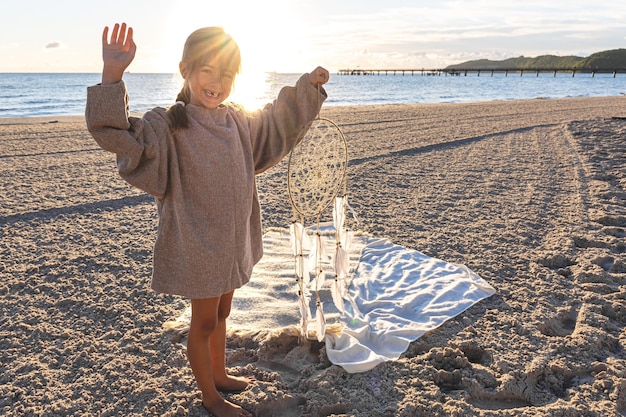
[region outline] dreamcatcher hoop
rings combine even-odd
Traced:
[[[320,230],[320,221],[322,213],[334,202],[333,215],[335,228],[336,250],[332,262],[335,273],[335,281],[331,289],[334,304],[342,312],[348,266],[347,262],[346,241],[342,232],[347,203],[346,190],[346,174],[348,161],[347,142],[340,128],[332,121],[318,116],[311,124],[302,140],[292,150],[289,157],[287,181],[290,200],[293,210],[293,216],[291,230],[296,279],[298,284],[298,298],[301,317],[301,336],[308,339],[308,324],[312,317],[310,307],[311,291],[309,287],[313,286],[316,299],[316,312],[315,317],[317,340],[323,340],[326,330],[326,324],[319,292],[324,282],[325,274],[321,265],[327,257]],[[305,226],[307,219],[315,219],[317,228],[313,242],[309,241]],[[308,250],[308,260],[304,254]],[[338,198],[340,192],[344,193]]]
[[[346,180],[346,170],[348,161],[347,150],[347,143],[343,134],[338,126],[330,120],[318,117],[313,121],[301,142],[293,148],[289,156],[288,175],[288,188],[292,207],[301,217],[308,218],[319,217],[324,210],[329,207],[341,189],[345,195]]]

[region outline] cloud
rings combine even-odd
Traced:
[[[475,0],[464,2],[456,0],[439,0],[434,2],[413,2],[419,5],[402,7],[384,6],[378,9],[365,8],[356,12],[346,11],[331,15],[316,27],[319,31],[309,38],[323,41],[314,48],[325,61],[329,61],[331,49],[336,67],[396,67],[403,66],[436,68],[470,60],[484,58],[497,60],[520,56],[536,56],[548,54],[585,56],[593,52],[623,47],[625,13],[616,0],[608,0],[590,6],[588,0],[568,0],[568,7],[564,8],[544,0],[526,0],[522,3],[487,0]],[[401,3],[393,0],[385,3]]]
[[[62,48],[63,46],[62,42],[54,41],[49,43],[45,46],[45,49],[55,49]]]

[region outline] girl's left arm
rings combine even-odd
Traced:
[[[256,174],[260,173],[275,165],[290,152],[293,147],[304,137],[312,121],[316,118],[327,95],[322,85],[328,81],[328,71],[319,67],[310,73],[302,75],[294,87],[284,87],[274,102],[252,115],[248,120],[251,135]]]
[[[321,67],[317,67],[315,70],[308,74],[309,78],[309,82],[314,86],[319,88],[326,83],[329,79],[329,72],[325,68]]]

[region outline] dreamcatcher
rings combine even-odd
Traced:
[[[349,232],[345,225],[345,214],[348,207],[346,189],[347,147],[344,135],[336,124],[318,116],[312,123],[303,139],[290,153],[288,169],[288,189],[293,211],[292,224],[290,228],[296,278],[298,285],[298,300],[301,317],[301,332],[303,337],[308,337],[308,325],[313,318],[310,307],[312,295],[316,296],[315,327],[318,341],[322,341],[326,331],[326,321],[319,292],[325,282],[326,274],[322,266],[325,262],[331,264],[335,279],[331,284],[332,301],[340,312],[344,311],[343,299],[347,288]],[[327,254],[320,224],[323,212],[332,206],[335,244],[334,254]],[[312,239],[307,232],[307,220],[314,222]]]

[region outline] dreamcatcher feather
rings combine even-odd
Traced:
[[[321,264],[327,262],[332,265],[335,276],[331,288],[333,302],[339,311],[344,312],[343,298],[345,291],[348,266],[347,246],[349,242],[347,230],[344,230],[345,212],[347,206],[346,185],[347,147],[345,137],[337,125],[330,120],[317,117],[312,123],[303,139],[290,153],[288,169],[288,189],[293,211],[291,233],[301,319],[301,330],[303,338],[308,336],[308,326],[313,317],[309,306],[313,293],[316,301],[315,326],[318,341],[323,341],[326,329],[326,321],[319,292],[323,285],[326,277]],[[320,227],[320,220],[323,212],[333,204],[333,221],[335,229],[336,250],[333,256],[327,255]],[[308,241],[306,229],[307,220],[316,222],[316,229],[312,241]],[[305,261],[305,252],[308,248],[308,262]]]

